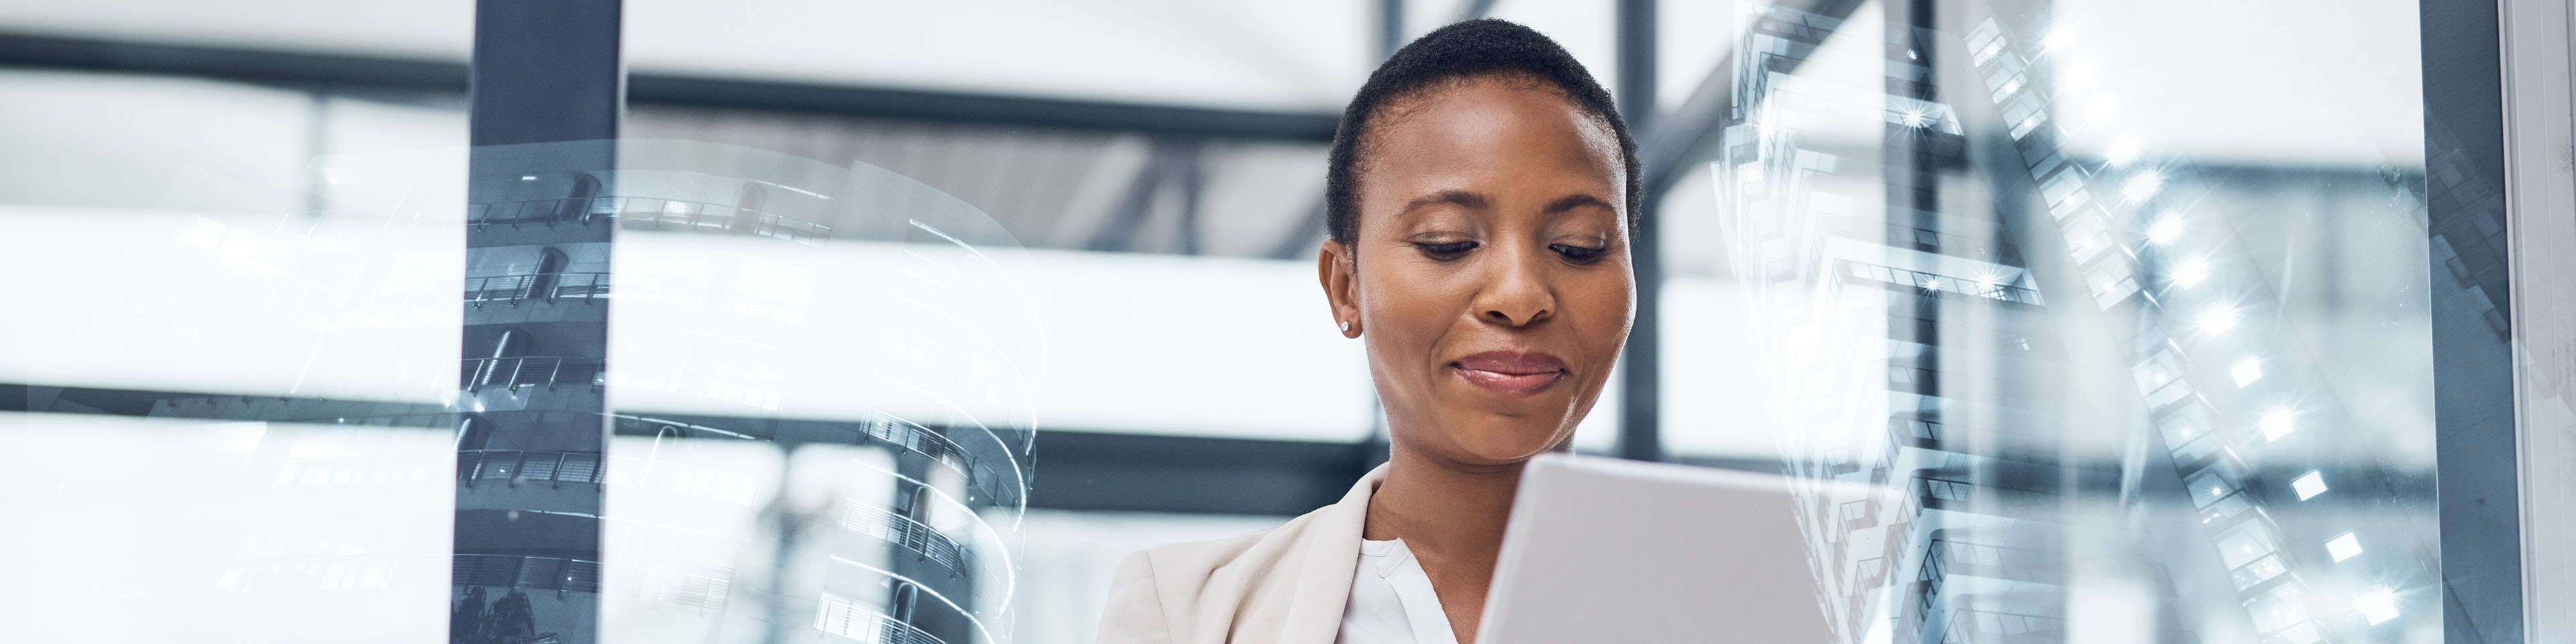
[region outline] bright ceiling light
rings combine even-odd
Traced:
[[[2256,358],[2247,358],[2237,363],[2230,372],[2235,384],[2241,388],[2263,377],[2263,373],[2260,360]]]
[[[2163,179],[2160,173],[2153,171],[2145,171],[2132,176],[2123,186],[2122,195],[2131,201],[2142,201],[2153,196],[2160,190]]]
[[[2353,533],[2346,532],[2329,540],[2326,544],[2328,550],[2334,562],[2340,562],[2363,553],[2363,549],[2358,542],[2357,536]]]
[[[2171,277],[2174,284],[2186,288],[2191,287],[2205,280],[2210,275],[2210,269],[2207,260],[2199,258],[2190,258],[2177,263],[2171,271]]]
[[[2324,492],[2329,489],[2323,480],[2320,471],[2313,470],[2299,477],[2291,483],[2300,500],[2304,501]]]
[[[2370,625],[2375,626],[2395,618],[2398,614],[2395,593],[2382,587],[2365,593],[2355,602],[2355,609],[2363,615]]]
[[[2212,335],[2219,335],[2225,333],[2236,325],[2238,318],[2238,313],[2231,308],[2219,307],[2204,312],[2198,319],[2199,326],[2203,331]]]
[[[2269,443],[2275,441],[2280,438],[2295,431],[2296,427],[2294,423],[2295,416],[2291,411],[2281,408],[2276,408],[2263,416],[2258,423],[2258,427]]]
[[[2150,243],[2161,245],[2170,243],[2179,238],[2184,229],[2184,225],[2179,215],[2168,213],[2149,226],[2147,233]]]

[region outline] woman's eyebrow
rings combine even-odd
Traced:
[[[1559,198],[1544,208],[1543,212],[1549,214],[1561,213],[1586,205],[1598,206],[1616,212],[1616,208],[1604,200],[1594,195],[1578,193]]]
[[[1399,212],[1410,212],[1421,207],[1446,203],[1473,210],[1487,209],[1491,202],[1481,194],[1461,189],[1451,189],[1416,198],[1408,202]]]

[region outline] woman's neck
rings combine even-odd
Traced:
[[[1401,539],[1428,576],[1459,642],[1473,641],[1500,548],[1505,526],[1523,465],[1477,466],[1443,462],[1398,447],[1393,452],[1387,476],[1370,498],[1362,537],[1373,540]]]
[[[1371,497],[1363,536],[1371,540],[1404,539],[1411,551],[1438,550],[1454,555],[1480,555],[1489,567],[1497,551],[1524,464],[1477,466],[1443,462],[1399,448],[1392,453],[1387,476]]]

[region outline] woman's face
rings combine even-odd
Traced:
[[[1365,338],[1366,353],[1398,447],[1462,465],[1513,464],[1564,445],[1597,399],[1633,322],[1634,282],[1623,212],[1625,174],[1615,134],[1544,83],[1510,78],[1481,78],[1424,92],[1389,105],[1374,124],[1356,175],[1357,231],[1349,245],[1327,241],[1318,268],[1337,320],[1352,322],[1346,335]]]

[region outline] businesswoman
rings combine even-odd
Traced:
[[[1130,556],[1115,575],[1100,642],[1226,642],[1447,644],[1473,642],[1521,468],[1537,454],[1568,449],[1575,426],[1594,406],[1633,322],[1634,280],[1629,243],[1640,196],[1635,147],[1607,92],[1561,46],[1525,26],[1480,19],[1441,28],[1402,48],[1373,73],[1344,112],[1330,155],[1326,192],[1329,237],[1318,254],[1318,273],[1332,319],[1343,336],[1360,340],[1391,430],[1391,460],[1361,479],[1342,500],[1272,529],[1227,539],[1162,547]]]

